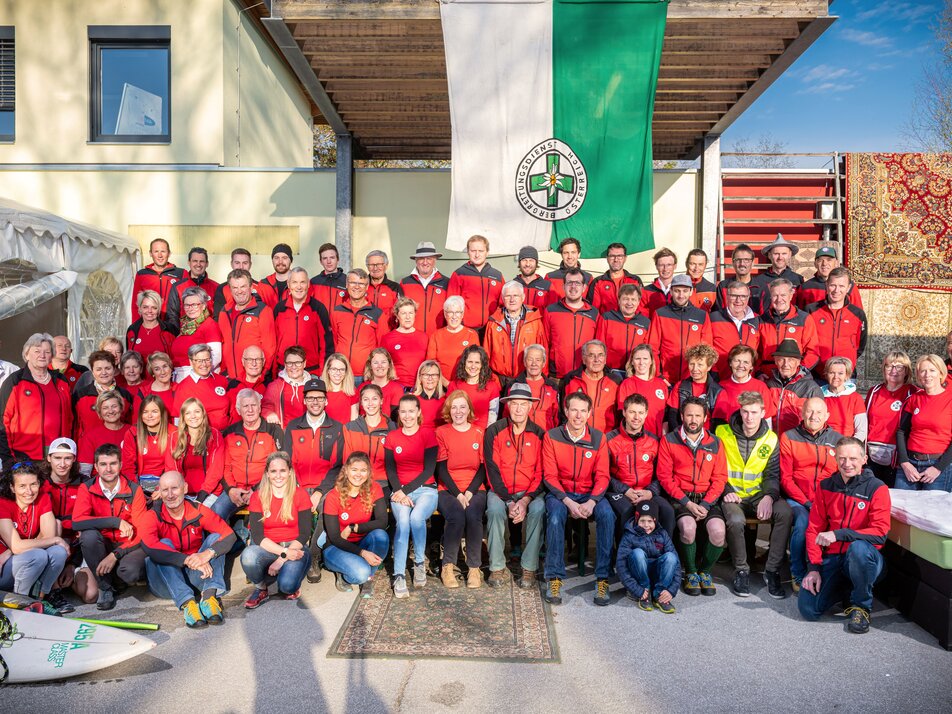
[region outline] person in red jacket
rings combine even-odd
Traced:
[[[587,520],[594,518],[596,527],[595,591],[594,604],[604,606],[610,603],[608,580],[614,536],[615,515],[605,496],[610,479],[608,450],[604,433],[587,426],[592,407],[591,398],[576,391],[566,396],[563,407],[566,423],[546,433],[542,449],[543,479],[546,490],[546,550],[544,573],[547,584],[542,597],[551,604],[562,604],[561,587],[566,574],[564,557],[566,524],[569,517],[582,521],[587,528]]]
[[[133,286],[131,307],[133,323],[139,319],[138,304],[138,294],[146,290],[151,290],[159,294],[161,298],[159,319],[166,320],[166,303],[170,293],[176,284],[183,279],[184,271],[169,262],[170,250],[168,242],[161,238],[151,240],[149,252],[153,262],[138,271],[135,277]]]
[[[618,308],[600,314],[596,323],[595,338],[605,343],[608,352],[607,367],[623,380],[626,375],[625,368],[633,349],[638,345],[647,343],[651,320],[639,311],[642,293],[641,285],[625,283],[619,287],[617,293]]]
[[[654,353],[650,345],[644,344],[634,348],[628,361],[626,371],[627,377],[619,386],[617,397],[617,407],[621,412],[625,400],[632,394],[639,394],[645,397],[648,403],[648,414],[645,429],[659,438],[664,434],[665,424],[666,406],[671,387],[666,381],[657,375],[657,364]]]
[[[173,470],[180,472],[185,479],[188,495],[194,495],[199,502],[203,502],[211,495],[220,495],[224,464],[224,444],[220,431],[211,425],[205,407],[198,399],[189,398],[182,404],[178,428],[174,445],[171,454]]]
[[[145,576],[145,554],[140,547],[140,536],[137,526],[147,507],[145,494],[141,488],[121,475],[121,451],[113,444],[103,444],[97,448],[94,457],[94,466],[97,476],[83,484],[78,491],[73,513],[73,528],[79,532],[83,558],[96,577],[100,589],[96,607],[101,610],[111,610],[115,605],[115,577],[130,586]]]
[[[612,372],[607,372],[605,368],[607,355],[606,345],[598,340],[590,340],[582,346],[583,368],[574,370],[563,378],[561,391],[563,404],[565,395],[576,392],[585,393],[592,401],[592,407],[589,417],[589,426],[603,433],[611,431],[617,425],[617,394],[621,380]]]
[[[448,296],[449,278],[442,275],[436,268],[436,261],[442,256],[431,242],[423,241],[418,244],[414,253],[408,257],[416,262],[414,270],[399,282],[403,295],[414,300],[418,306],[416,327],[431,335],[445,325],[443,306]]]
[[[853,305],[848,296],[851,283],[849,271],[845,268],[839,267],[830,272],[825,284],[826,294],[825,300],[808,305],[805,311],[811,316],[817,336],[816,353],[819,360],[815,369],[816,374],[824,374],[826,362],[833,357],[845,357],[855,365],[859,357],[864,353],[867,341],[867,316],[860,306]]]
[[[122,474],[129,481],[138,484],[150,497],[157,486],[159,477],[172,462],[171,455],[177,431],[176,427],[170,423],[169,413],[162,400],[154,396],[149,396],[142,401],[135,423],[127,429],[122,442]]]
[[[531,246],[524,246],[518,251],[517,260],[518,274],[512,279],[524,289],[525,295],[525,305],[540,310],[558,299],[558,294],[553,290],[551,281],[538,274],[539,253],[537,249]]]
[[[501,272],[491,266],[486,259],[489,252],[489,242],[484,236],[474,235],[467,240],[467,250],[469,261],[457,269],[450,278],[448,291],[450,295],[460,295],[465,301],[468,309],[464,315],[464,325],[476,330],[482,336],[489,317],[498,309],[504,280]]]
[[[220,284],[214,294],[212,313],[216,319],[225,310],[231,309],[234,305],[234,301],[231,290],[226,279],[224,283]],[[271,308],[277,307],[278,299],[274,289],[268,284],[261,281],[252,280],[251,293],[256,298],[262,301]],[[230,271],[241,270],[246,271],[250,276],[252,264],[250,251],[243,248],[236,248],[231,253]]]
[[[381,488],[389,501],[389,483],[386,476],[383,443],[386,434],[397,426],[389,417],[390,409],[384,410],[385,397],[384,390],[375,384],[366,382],[362,386],[360,394],[360,416],[344,425],[343,430],[343,460],[358,452],[367,455],[371,471],[370,476]]]
[[[470,398],[476,418],[476,423],[483,428],[497,420],[499,409],[499,400],[502,390],[500,383],[490,369],[487,354],[479,345],[471,345],[465,349],[459,360],[456,373],[447,386],[447,391],[451,392],[458,389],[466,392]]]
[[[106,443],[110,443],[122,448],[123,438],[128,434],[129,426],[123,419],[123,415],[126,411],[123,397],[116,391],[105,391],[99,394],[95,404],[95,410],[100,419],[100,423],[84,432],[78,444],[78,459],[81,472],[86,479],[93,473],[94,454],[97,447]]]
[[[760,309],[761,301],[761,288],[753,280],[751,274],[754,266],[755,256],[753,249],[745,242],[736,246],[731,253],[731,258],[734,276],[720,281],[716,286],[717,296],[715,302],[715,309],[722,309],[729,305],[727,293],[730,283],[736,281],[746,286],[749,291],[749,304],[756,314]]]
[[[568,237],[561,241],[556,251],[562,256],[559,268],[546,274],[545,279],[549,281],[554,295],[550,302],[556,302],[566,296],[564,283],[568,272],[574,270],[580,270],[586,290],[593,277],[591,274],[581,269],[580,259],[581,245],[577,238]]]
[[[677,263],[677,255],[668,248],[662,248],[653,255],[653,261],[659,277],[645,287],[642,297],[642,309],[649,317],[653,317],[655,312],[660,308],[668,304],[670,289]]]
[[[560,378],[581,366],[581,345],[594,338],[598,315],[598,311],[582,299],[585,288],[583,272],[575,267],[565,271],[564,283],[565,297],[545,309],[543,316],[549,346],[549,373],[555,378]]]
[[[370,279],[368,287],[368,300],[375,306],[381,309],[384,315],[389,315],[398,299],[403,296],[402,287],[395,281],[387,278],[387,271],[389,264],[389,256],[383,250],[372,250],[367,253],[365,260],[365,265]]]
[[[522,371],[525,348],[532,344],[548,344],[542,314],[539,310],[525,306],[525,292],[517,281],[509,281],[503,286],[501,296],[502,306],[492,314],[487,324],[483,340],[483,345],[489,358],[489,366],[505,386]]]
[[[712,423],[715,410],[719,410],[722,396],[724,391],[720,384],[710,373],[718,357],[710,345],[701,343],[688,348],[685,354],[685,359],[688,365],[688,377],[674,384],[668,398],[665,412],[667,425],[666,432],[677,430],[680,426],[680,407],[684,400],[692,397],[703,399],[708,406],[708,415],[704,425],[706,429],[713,430]]]
[[[542,446],[545,430],[529,419],[531,407],[537,400],[526,383],[514,382],[503,399],[508,415],[489,426],[485,433],[483,449],[488,480],[491,488],[487,496],[486,524],[490,574],[487,582],[490,587],[498,587],[509,582],[511,576],[506,566],[505,547],[506,524],[510,521],[513,526],[523,524],[525,539],[520,562],[522,573],[518,582],[519,588],[528,589],[536,586],[539,557],[542,541],[545,504],[542,487]]]
[[[475,345],[480,343],[479,335],[476,331],[463,325],[463,317],[465,310],[465,302],[461,296],[449,296],[443,304],[444,326],[429,334],[426,359],[436,361],[440,366],[444,385],[453,379],[459,358],[463,351],[470,345]]]
[[[218,322],[222,335],[222,372],[238,380],[244,379],[245,373],[241,357],[246,346],[257,345],[262,349],[265,355],[265,373],[270,373],[276,357],[276,339],[273,309],[251,293],[252,281],[251,273],[241,270],[229,272],[227,281],[234,303],[232,307],[226,308],[219,314]]]
[[[185,401],[193,397],[201,401],[207,412],[211,425],[222,432],[230,423],[231,404],[228,399],[229,380],[223,376],[212,372],[212,351],[208,345],[200,343],[191,346],[188,351],[190,366],[187,376],[176,385],[174,403],[174,407],[171,411],[172,415],[179,414]]]
[[[523,382],[529,387],[533,400],[529,408],[529,419],[541,428],[544,432],[556,427],[561,419],[558,389],[560,385],[554,380],[546,377],[544,373],[547,364],[546,347],[537,344],[527,346],[523,358],[525,370],[515,378],[515,382]]]
[[[868,425],[865,403],[850,375],[853,370],[853,364],[846,357],[833,357],[826,361],[826,373],[827,385],[821,388],[830,413],[830,425],[842,435],[855,437],[865,443],[867,437]]]
[[[920,390],[911,383],[913,370],[909,356],[903,350],[892,350],[884,356],[882,364],[883,382],[873,387],[867,394],[865,403],[867,412],[868,428],[866,445],[869,458],[868,466],[878,478],[891,488],[895,486],[896,470],[896,435],[899,425],[903,407],[908,398]]]
[[[417,304],[410,298],[400,297],[394,305],[392,311],[396,324],[395,329],[382,335],[379,345],[389,353],[393,361],[397,381],[406,387],[412,387],[420,364],[426,359],[428,340],[426,333],[416,327]]]
[[[190,372],[189,354],[192,347],[198,344],[205,344],[210,351],[211,357],[210,368],[217,371],[221,363],[223,337],[217,321],[213,319],[207,307],[208,295],[202,288],[193,286],[185,290],[182,295],[183,313],[179,328],[179,334],[172,343],[170,355],[175,372],[174,379],[176,383],[181,382]]]
[[[311,295],[325,306],[329,313],[333,313],[335,307],[347,298],[347,277],[339,266],[339,253],[337,247],[331,243],[324,243],[319,250],[319,259],[323,270],[311,278]]]
[[[721,378],[719,384],[721,391],[711,415],[712,422],[716,425],[729,422],[730,417],[739,407],[739,396],[746,391],[755,391],[761,394],[768,415],[767,420],[773,426],[771,418],[774,413],[773,404],[773,394],[764,381],[754,375],[754,367],[757,357],[756,352],[748,345],[738,344],[729,352],[728,359],[730,370],[729,375]]]
[[[374,385],[380,389],[382,396],[381,413],[389,419],[395,411],[400,398],[408,389],[396,379],[396,371],[393,360],[388,351],[382,347],[372,350],[364,367],[363,374],[363,380],[360,384],[359,395],[369,386]],[[362,404],[358,412],[364,413]],[[419,366],[414,376],[414,382],[419,370]],[[368,449],[357,449],[366,451]]]
[[[97,350],[89,355],[90,373],[93,377],[87,384],[78,384],[72,393],[73,415],[73,428],[76,440],[82,439],[86,430],[98,426],[100,422],[95,406],[100,394],[109,391],[116,391],[122,396],[124,404],[123,421],[130,424],[132,420],[132,408],[134,400],[130,392],[117,384],[117,364],[113,355],[105,350]]]
[[[174,339],[178,333],[177,328],[169,322],[159,319],[161,299],[157,292],[150,290],[143,290],[138,297],[138,309],[140,317],[130,325],[126,332],[126,349],[140,354],[145,360],[154,352],[170,353]]]
[[[594,278],[589,284],[586,299],[601,315],[619,308],[618,295],[619,289],[624,285],[630,284],[638,286],[639,291],[644,288],[640,277],[627,271],[624,267],[627,256],[627,250],[622,243],[614,242],[607,247],[606,254],[608,269],[605,273]]]
[[[803,580],[798,600],[799,613],[808,621],[815,621],[847,594],[850,605],[846,611],[849,618],[847,628],[851,633],[862,634],[868,632],[873,601],[873,587],[884,571],[881,551],[891,524],[891,502],[888,488],[865,467],[866,457],[862,441],[845,436],[836,445],[837,472],[821,482],[817,490],[806,533],[806,539],[809,571]]]
[[[818,363],[816,324],[809,314],[796,308],[792,304],[795,289],[791,281],[781,278],[770,283],[767,289],[770,301],[769,305],[760,317],[761,325],[761,338],[760,349],[761,367],[765,372],[774,365],[773,354],[780,344],[786,340],[795,340],[802,354],[802,362],[807,369],[813,369]]]
[[[941,358],[933,353],[918,357],[915,368],[916,378],[922,390],[910,396],[903,406],[899,426],[896,433],[897,455],[896,488],[906,490],[934,490],[952,492],[952,420],[948,417],[952,411],[952,387],[949,383],[947,370]]]
[[[805,281],[797,290],[795,302],[798,308],[805,309],[813,303],[822,301],[827,297],[826,281],[832,271],[840,266],[835,247],[829,246],[823,246],[816,251],[814,261],[816,271],[813,277]],[[848,291],[848,299],[851,304],[862,309],[862,302],[859,290],[855,284],[850,280]]]
[[[166,321],[177,328],[185,316],[183,298],[185,290],[192,287],[197,287],[203,290],[206,295],[206,307],[209,313],[213,310],[214,304],[213,298],[220,285],[207,275],[208,254],[206,249],[197,246],[190,249],[188,256],[189,269],[173,287],[168,296],[166,304]]]
[[[674,277],[671,283],[669,303],[654,312],[649,332],[648,341],[658,356],[660,365],[660,375],[673,384],[688,376],[688,365],[685,356],[686,350],[693,345],[704,343],[709,345],[711,341],[711,327],[708,313],[690,303],[693,287],[690,277],[682,274]]]
[[[657,477],[675,512],[679,534],[678,545],[685,570],[682,588],[687,595],[716,595],[710,571],[726,547],[726,526],[720,503],[727,481],[727,462],[724,449],[717,438],[703,427],[707,415],[707,403],[701,399],[692,396],[681,403],[681,428],[667,433],[660,441],[657,465]],[[700,563],[697,559],[697,528],[702,524],[707,532],[708,541]]]
[[[268,285],[274,290],[278,304],[284,301],[288,287],[289,274],[292,268],[293,256],[293,251],[290,246],[284,243],[279,243],[274,246],[271,253],[271,259],[274,272],[260,281]]]
[[[725,307],[714,309],[710,314],[712,346],[718,354],[719,358],[714,369],[715,376],[722,379],[731,373],[728,356],[737,345],[745,345],[754,350],[755,356],[759,354],[761,335],[761,327],[759,319],[750,308],[749,303],[751,294],[748,286],[738,281],[731,281],[725,290],[726,302]]]
[[[347,359],[349,364],[354,365],[358,368],[366,363],[371,351],[380,345],[380,339],[387,331],[386,318],[380,309],[371,304],[367,299],[367,289],[369,278],[366,272],[359,268],[350,270],[346,277],[347,298],[332,310],[330,316],[335,345]]]
[[[290,270],[287,282],[288,287],[283,300],[274,308],[274,320],[276,335],[277,364],[279,368],[284,366],[284,355],[288,348],[296,346],[305,350],[306,371],[319,371],[327,355],[335,351],[333,333],[331,329],[329,313],[322,303],[310,296],[307,271],[300,267],[295,267]]]
[[[9,375],[0,386],[0,462],[5,468],[17,461],[27,459],[37,461],[42,460],[50,443],[59,436],[73,433],[73,419],[69,384],[65,378],[49,369],[53,353],[53,338],[46,333],[35,333],[26,341],[22,354],[25,366]]]
[[[75,363],[71,359],[73,349],[71,341],[64,335],[53,336],[53,356],[50,366],[50,370],[57,372],[67,380],[70,390],[75,387],[80,377],[84,373],[89,371],[87,366]]]
[[[187,627],[192,628],[222,624],[224,617],[221,598],[227,590],[224,576],[225,558],[236,542],[236,535],[228,525],[207,507],[189,501],[186,497],[187,488],[184,477],[175,470],[161,474],[158,486],[159,499],[142,516],[139,522],[142,549],[148,556],[145,561],[148,584],[152,594],[161,599],[172,600],[183,614]]]
[[[715,285],[704,277],[708,262],[708,256],[702,249],[696,248],[689,251],[685,261],[686,274],[691,278],[694,290],[690,300],[693,305],[709,313],[714,309],[717,295],[717,289]]]
[[[829,414],[824,399],[811,398],[804,401],[801,424],[783,433],[779,440],[781,488],[793,513],[793,521],[790,540],[790,566],[794,592],[798,592],[807,571],[805,533],[818,484],[836,471],[835,445],[843,436],[828,426]]]
[[[285,367],[278,373],[278,377],[267,385],[262,396],[262,413],[267,421],[278,425],[284,430],[292,420],[303,415],[305,411],[303,387],[314,376],[305,369],[306,353],[301,347],[293,346],[286,349],[282,361]]]
[[[803,404],[806,398],[823,397],[823,392],[813,379],[810,372],[802,366],[802,354],[796,340],[791,339],[783,341],[774,353],[775,368],[769,373],[761,375],[772,395],[770,417],[773,428],[779,435],[799,424]]]

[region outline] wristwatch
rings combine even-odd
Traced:
[[[280,554],[280,558],[285,559],[287,558],[287,551],[282,551]]]

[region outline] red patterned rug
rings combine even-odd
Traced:
[[[952,154],[861,153],[847,155],[847,265],[853,270],[856,282],[863,287],[919,287],[952,290]]]

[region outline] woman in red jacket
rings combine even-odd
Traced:
[[[395,366],[390,354],[386,349],[379,347],[372,350],[364,367],[363,376],[364,380],[360,386],[360,390],[371,383],[377,386],[382,390],[383,399],[382,410],[387,417],[393,417],[399,400],[406,391],[406,387],[397,380]]]
[[[124,399],[118,391],[107,391],[100,394],[95,403],[95,411],[99,416],[101,423],[85,431],[78,444],[78,458],[80,465],[80,470],[84,477],[89,477],[93,472],[94,453],[97,447],[105,443],[109,443],[121,448],[123,439],[130,427],[122,420],[125,409]]]
[[[171,453],[176,437],[177,429],[170,422],[169,413],[161,399],[150,395],[142,401],[135,424],[128,429],[122,443],[122,475],[132,482],[137,482],[147,494],[152,494],[156,487],[160,476],[167,470],[171,461]]]
[[[201,401],[195,398],[189,398],[184,401],[181,408],[175,442],[170,453],[172,462],[168,469],[179,471],[185,478],[188,495],[197,495],[199,501],[204,501],[210,496],[216,496],[221,493],[224,464],[224,443],[220,432],[210,425],[207,413]]]
[[[465,302],[461,296],[454,295],[447,298],[443,306],[443,313],[446,321],[445,325],[429,335],[426,356],[426,360],[434,360],[439,364],[443,377],[444,386],[452,379],[460,356],[465,348],[471,345],[478,345],[480,342],[478,333],[473,329],[463,325]]]
[[[664,379],[657,376],[657,362],[652,348],[645,343],[633,349],[626,368],[628,376],[619,387],[617,397],[619,411],[623,411],[624,400],[632,394],[641,394],[649,402],[648,415],[644,428],[659,438],[664,434],[663,429],[666,405],[670,387]]]
[[[123,420],[127,423],[131,423],[133,418],[133,399],[128,390],[118,384],[116,379],[117,363],[111,353],[105,350],[99,350],[90,354],[89,360],[91,380],[84,384],[82,379],[73,390],[72,396],[73,410],[75,415],[74,424],[75,440],[81,439],[85,430],[98,425],[99,419],[94,409],[96,401],[101,393],[108,391],[118,391],[123,398],[124,404]]]
[[[119,362],[119,369],[116,378],[118,384],[126,389],[133,394],[140,388],[146,385],[145,361],[139,352],[128,350],[121,355]]]
[[[303,385],[313,377],[305,370],[306,352],[302,347],[293,346],[286,349],[283,356],[284,368],[280,370],[277,377],[265,388],[262,403],[262,415],[268,422],[279,424],[284,430],[292,420],[302,416],[305,411],[303,399]]]
[[[329,417],[343,424],[353,420],[358,416],[358,403],[359,399],[355,385],[354,375],[347,359],[342,353],[333,353],[326,359],[322,372],[327,389],[327,401],[326,412]]]
[[[458,389],[466,392],[470,398],[477,424],[483,428],[496,421],[498,417],[500,392],[500,384],[490,368],[487,352],[480,345],[469,345],[462,353],[456,367],[455,378],[448,384],[447,391],[452,392]]]
[[[486,471],[483,456],[483,429],[474,424],[476,418],[468,395],[461,389],[448,394],[443,411],[446,424],[436,430],[438,450],[437,459],[438,499],[439,509],[446,521],[442,540],[443,554],[441,573],[443,584],[450,589],[458,587],[455,570],[464,530],[466,542],[467,588],[479,588],[482,584],[481,566],[482,562],[483,520],[486,508]]]
[[[173,326],[159,319],[161,307],[161,297],[157,292],[150,290],[144,290],[138,294],[136,302],[138,307],[139,318],[129,326],[126,332],[126,349],[140,354],[143,359],[147,359],[154,352],[169,352],[177,334]]]
[[[740,408],[738,400],[741,393],[748,391],[755,391],[761,394],[768,414],[772,413],[772,403],[773,399],[770,390],[762,380],[754,376],[754,368],[757,362],[757,352],[751,347],[744,344],[738,344],[733,347],[728,354],[727,361],[730,370],[730,374],[721,378],[719,382],[722,391],[717,400],[711,417],[714,424],[728,423],[731,415]]]
[[[854,381],[850,379],[853,369],[852,362],[846,357],[833,357],[826,361],[825,374],[828,385],[821,388],[830,415],[828,423],[829,427],[844,436],[856,438],[864,442],[867,437],[867,415],[863,398],[858,392]]]
[[[385,468],[383,441],[387,433],[397,427],[382,411],[383,399],[383,391],[376,384],[366,384],[361,387],[360,398],[361,416],[344,425],[343,434],[344,445],[342,457],[346,459],[352,454],[360,452],[366,454],[370,461],[372,479],[380,485],[389,500],[390,490]]]
[[[174,386],[172,382],[173,370],[172,359],[164,352],[155,352],[148,357],[147,364],[147,372],[150,378],[133,391],[134,402],[133,406],[134,414],[138,412],[142,399],[150,394],[158,396],[165,404],[170,413],[174,410]]]
[[[210,350],[213,370],[217,370],[221,362],[223,336],[216,320],[212,318],[208,310],[210,302],[209,296],[202,288],[195,286],[186,289],[182,295],[182,304],[183,316],[180,322],[179,334],[173,342],[170,353],[175,369],[174,382],[179,383],[190,372],[189,348],[198,344],[207,344]]]
[[[393,310],[397,325],[396,329],[384,335],[380,341],[380,347],[386,349],[392,357],[395,367],[397,380],[406,387],[412,387],[418,367],[426,358],[428,339],[427,334],[415,327],[417,307],[414,300],[401,296],[394,305]]]
[[[443,387],[439,364],[434,360],[426,360],[419,368],[413,395],[418,397],[422,415],[422,428],[431,432],[438,426],[443,423],[442,416],[442,411],[446,393]]]
[[[912,366],[910,358],[903,350],[888,352],[884,357],[882,366],[884,381],[871,389],[867,394],[865,402],[868,424],[866,447],[869,461],[868,466],[878,478],[890,487],[894,487],[896,474],[896,433],[900,422],[903,406],[909,397],[919,391],[912,383]]]
[[[896,433],[898,467],[894,486],[898,489],[915,490],[935,490],[952,492],[952,392],[948,381],[948,371],[941,357],[934,354],[920,356],[915,365],[916,378],[922,389],[908,398],[903,407],[899,428]]]

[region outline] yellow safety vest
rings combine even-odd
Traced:
[[[778,438],[775,432],[769,429],[755,443],[746,463],[742,460],[736,436],[728,424],[724,424],[716,428],[715,433],[725,447],[728,469],[728,480],[736,493],[745,500],[756,495],[761,492],[762,476],[771,455],[778,445]]]

